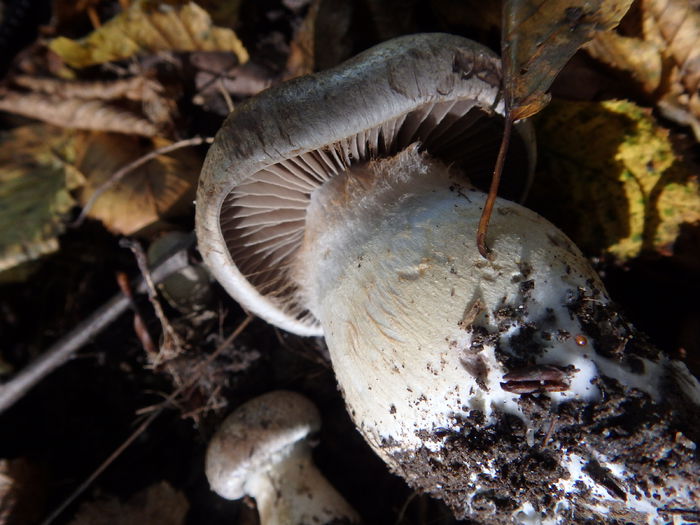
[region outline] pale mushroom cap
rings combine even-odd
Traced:
[[[212,439],[207,450],[205,470],[212,490],[227,499],[239,499],[248,494],[245,487],[248,480],[258,473],[262,473],[297,448],[298,444],[313,434],[319,431],[321,422],[319,412],[312,402],[300,394],[289,391],[274,391],[255,398],[243,404],[227,417]]]
[[[504,110],[499,91],[501,78],[499,58],[487,48],[461,37],[443,34],[422,34],[398,38],[373,48],[334,69],[279,85],[241,104],[227,119],[209,152],[201,175],[197,201],[197,234],[201,253],[217,279],[238,302],[265,320],[300,335],[320,335],[322,331],[317,320],[299,298],[296,284],[289,277],[289,271],[304,234],[305,216],[311,193],[326,181],[355,164],[386,155],[392,155],[418,141],[425,150],[449,163],[458,164],[473,179],[490,174],[500,139],[501,119]],[[520,169],[506,170],[505,183],[512,186],[511,196],[521,195],[527,184],[534,159],[534,143],[530,128],[523,126],[512,144],[510,158]]]

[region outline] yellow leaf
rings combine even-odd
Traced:
[[[201,167],[201,159],[196,151],[188,148],[157,157],[126,175],[120,182],[101,196],[87,215],[100,220],[113,232],[130,235],[160,220],[179,213],[192,205],[195,184]],[[95,191],[118,170],[155,149],[168,145],[170,141],[160,138],[147,139],[124,135],[94,132],[83,134],[75,146],[79,156],[75,165],[85,176],[87,180],[79,200],[83,206]]]
[[[538,119],[538,136],[541,147],[540,169],[533,186],[529,204],[562,227],[583,250],[590,254],[611,254],[622,260],[628,260],[644,251],[671,252],[682,225],[700,222],[700,191],[697,175],[688,169],[675,154],[666,130],[657,124],[651,113],[628,101],[584,102],[559,102],[546,109]]]
[[[63,37],[58,37],[50,42],[49,47],[69,65],[79,68],[127,58],[140,53],[153,53],[161,51],[224,51],[234,53],[241,64],[249,59],[247,51],[236,35],[231,29],[214,26],[208,13],[192,1],[181,5],[171,5],[164,3],[153,6],[153,2],[138,0],[132,3],[131,7],[106,23],[81,40],[73,40]]]
[[[33,260],[58,249],[58,237],[65,229],[64,219],[75,203],[69,192],[83,182],[70,165],[73,133],[45,125],[30,125],[0,134],[0,272]],[[7,275],[1,274],[0,280],[9,280]]]

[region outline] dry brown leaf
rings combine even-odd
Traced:
[[[642,88],[644,92],[650,95],[656,92],[662,83],[663,62],[661,54],[656,44],[637,38],[623,36],[613,32],[605,32],[597,35],[586,47],[587,52],[593,57],[616,69],[630,72],[633,78]]]
[[[506,103],[513,120],[525,118],[539,112],[549,101],[548,90],[557,75],[577,50],[599,31],[606,31],[615,27],[631,5],[632,0],[593,0],[583,3],[570,0],[506,0],[504,4],[504,18],[502,40],[502,53],[504,64]]]
[[[9,112],[40,120],[60,127],[77,129],[106,131],[145,136],[153,136],[159,133],[157,126],[142,117],[130,112],[98,100],[65,99],[55,96],[31,93],[10,92],[5,93],[0,100],[0,110]]]
[[[249,56],[242,43],[231,29],[214,26],[208,13],[192,1],[180,4],[164,2],[160,3],[144,0],[135,0],[128,9],[107,22],[86,37],[76,41],[61,36],[50,42],[49,48],[63,59],[69,66],[80,68],[111,61],[125,59],[140,53],[152,54],[161,51],[226,51],[236,54],[240,63],[247,62]]]
[[[315,65],[315,51],[316,21],[321,3],[321,0],[314,0],[309,8],[307,14],[299,28],[296,31],[294,37],[290,43],[290,51],[285,68],[284,80],[285,80],[312,73]]]
[[[486,244],[486,237],[489,223],[495,204],[497,192],[514,123],[538,113],[549,103],[551,96],[547,92],[555,78],[578,49],[598,32],[615,28],[634,0],[591,0],[582,5],[571,0],[504,0],[501,39],[501,52],[503,64],[503,86],[506,115],[503,136],[494,169],[488,196],[483,208],[476,235],[477,247],[483,258],[490,258],[490,251]]]
[[[352,56],[356,43],[356,36],[353,32],[353,23],[356,19],[367,16],[362,3],[345,0],[321,0],[314,24],[314,69],[323,70],[337,65]]]
[[[665,55],[673,59],[674,64],[678,69],[680,80],[688,93],[697,95],[700,82],[700,12],[696,9],[686,0],[643,0],[642,5],[644,16],[645,33],[649,34],[656,30],[661,37]]]
[[[189,503],[184,495],[175,489],[166,482],[162,481],[149,487],[134,495],[125,502],[121,502],[116,498],[103,498],[99,500],[81,505],[76,515],[69,525],[132,525],[136,524],[153,525],[180,525],[184,523],[189,507]]]
[[[5,459],[0,459],[0,525],[21,525],[36,522],[40,518],[45,501],[45,480],[38,469],[23,458],[9,460]]]
[[[111,189],[104,193],[95,203],[88,215],[101,221],[112,231],[128,235],[132,234],[158,221],[183,211],[192,204],[195,185],[201,165],[201,158],[197,152],[189,148],[157,157],[127,175]],[[122,167],[155,149],[171,143],[161,137],[148,140],[123,135],[102,133],[85,133],[76,146],[77,156],[76,167],[85,175],[87,182],[79,198],[83,205],[89,200],[93,192]]]
[[[690,125],[693,129],[697,140],[700,140],[700,10],[685,0],[640,0],[636,6],[633,19],[642,22],[625,24],[625,35],[611,34],[597,36],[586,48],[591,56],[615,69],[630,74],[644,94],[659,107],[664,116],[682,125]]]
[[[12,82],[17,85],[33,91],[58,96],[65,99],[75,98],[80,99],[109,100],[124,99],[136,101],[148,100],[162,95],[164,90],[162,85],[156,81],[143,76],[139,76],[111,81],[69,81],[55,78],[21,75],[12,78]]]

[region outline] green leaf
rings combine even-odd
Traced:
[[[82,177],[69,165],[72,154],[73,133],[46,125],[30,125],[0,134],[0,273],[0,280],[10,280],[5,271],[36,259],[58,249],[58,236],[65,231],[65,218],[75,203],[69,191],[82,184]]]

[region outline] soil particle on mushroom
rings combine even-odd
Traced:
[[[640,480],[639,487],[647,487],[648,496],[654,497],[651,482],[664,478],[671,468],[677,478],[690,486],[697,485],[698,467],[695,448],[684,435],[692,430],[688,404],[677,409],[661,408],[646,393],[625,391],[615,380],[601,379],[599,385],[607,401],[603,407],[580,402],[565,403],[553,409],[548,401],[538,396],[522,396],[519,404],[534,430],[534,444],[527,436],[529,428],[521,418],[505,413],[499,413],[494,424],[484,425],[484,416],[475,411],[460,419],[455,429],[420,433],[425,442],[441,443],[438,453],[426,447],[413,452],[396,452],[396,462],[425,466],[424,470],[411,472],[410,485],[418,487],[433,487],[460,519],[476,519],[491,514],[488,523],[514,524],[514,512],[525,500],[541,513],[542,519],[553,518],[556,506],[568,505],[569,523],[604,523],[615,524],[647,522],[647,518],[629,503],[623,480],[589,453],[593,449],[613,463],[616,458],[624,458],[628,474]],[[570,471],[563,466],[568,456],[581,458],[581,469],[597,487],[573,480]],[[599,509],[608,507],[609,511],[603,518]],[[674,491],[673,483],[660,490]],[[605,491],[609,497],[602,500],[599,490]]]

